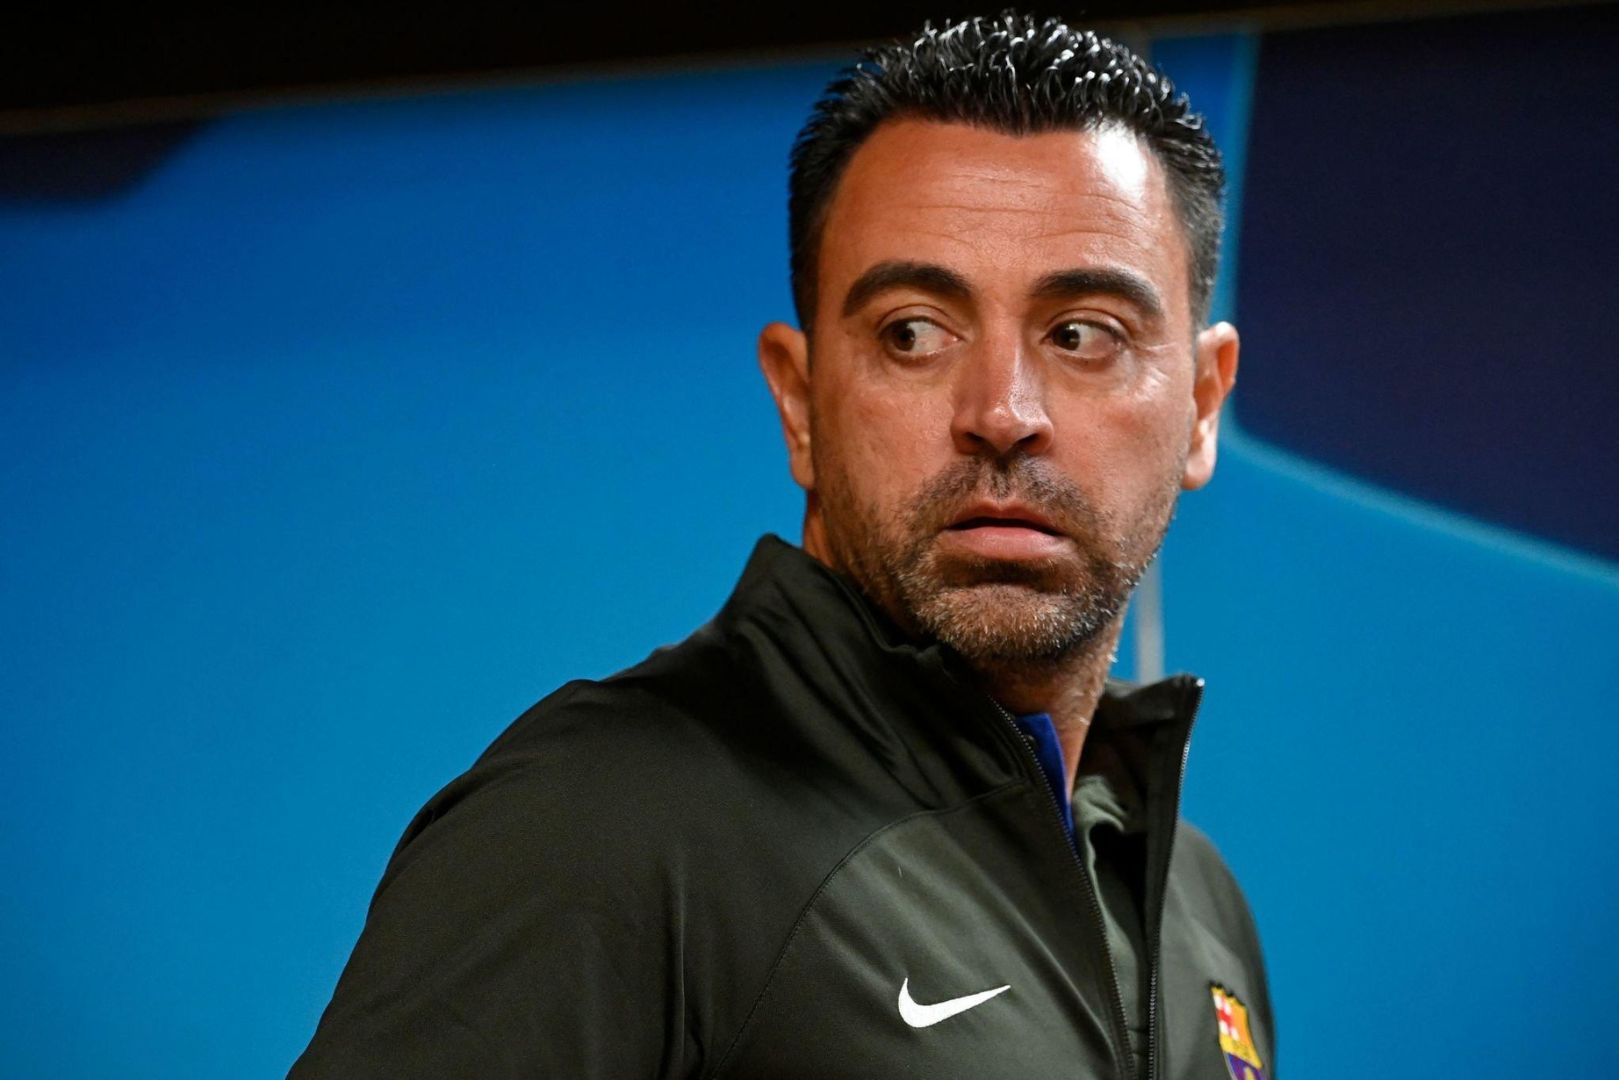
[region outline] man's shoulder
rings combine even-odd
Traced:
[[[1173,866],[1176,873],[1196,883],[1199,888],[1217,896],[1234,896],[1241,899],[1240,888],[1234,875],[1218,848],[1205,831],[1183,817],[1177,821]]]
[[[523,713],[466,772],[435,794],[409,824],[377,889],[361,939],[322,1027],[319,1060],[347,1062],[350,1051],[381,1062],[405,1048],[429,1063],[441,1043],[467,1055],[520,1057],[526,1062],[566,1059],[574,1040],[585,1040],[578,1059],[540,1072],[579,1075],[581,1067],[643,1052],[654,1061],[667,1050],[657,1025],[668,1016],[665,989],[687,979],[738,989],[714,1018],[727,1037],[738,1025],[805,901],[851,840],[790,813],[791,792],[776,793],[772,775],[730,733],[748,727],[747,706],[757,696],[711,633],[700,633],[607,680],[571,682]],[[609,1015],[590,1012],[606,1002],[641,1020],[647,1038],[625,1040]],[[558,979],[578,984],[581,1004],[553,992]],[[689,936],[709,942],[688,959],[683,948]],[[648,1072],[641,1060],[616,1071]],[[684,1035],[677,1010],[672,1038]]]
[[[794,717],[759,689],[757,678],[733,657],[723,635],[710,625],[626,670],[601,680],[576,680],[562,686],[517,717],[470,768],[434,795],[410,823],[394,855],[396,865],[410,860],[412,848],[448,842],[510,842],[513,859],[550,859],[559,849],[578,849],[653,866],[680,852],[720,843],[751,841],[773,828],[791,832],[791,792],[784,790],[780,777],[792,771]]]
[[[1244,951],[1258,952],[1257,930],[1247,899],[1234,873],[1209,836],[1201,829],[1182,818],[1177,824],[1171,879],[1171,887],[1176,899],[1201,923],[1220,934],[1227,942]]]
[[[571,753],[607,753],[617,759],[640,752],[658,754],[676,751],[728,724],[749,692],[749,679],[734,661],[720,633],[710,623],[680,643],[658,649],[640,663],[603,679],[573,679],[523,712],[479,758],[478,766],[511,766],[532,758]]]
[[[734,663],[719,633],[707,625],[682,642],[658,650],[638,664],[603,679],[577,679],[564,684],[524,711],[496,738],[471,767],[434,800],[441,812],[472,792],[498,787],[507,798],[537,798],[548,802],[645,802],[678,798],[696,776],[725,762],[723,748],[734,736],[751,694],[747,675]]]

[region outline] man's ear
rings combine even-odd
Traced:
[[[758,340],[759,362],[777,406],[788,450],[790,468],[794,481],[807,492],[814,490],[814,474],[811,451],[810,394],[807,338],[803,332],[785,323],[774,322],[762,328]]]
[[[1216,462],[1219,420],[1222,407],[1235,382],[1238,364],[1239,342],[1237,330],[1229,322],[1220,322],[1204,329],[1197,336],[1194,347],[1195,359],[1194,396],[1195,412],[1187,459],[1181,485],[1185,490],[1194,490],[1205,485],[1212,476]]]

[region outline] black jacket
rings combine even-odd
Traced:
[[[518,719],[468,772],[435,796],[408,828],[380,883],[360,939],[295,1077],[806,1077],[1123,1077],[1123,1024],[1091,884],[1074,856],[1038,764],[1011,721],[942,648],[907,644],[842,580],[790,544],[766,537],[722,613],[688,639],[605,681],[569,683]],[[1222,987],[1247,1006],[1261,1076],[1274,1077],[1271,1009],[1254,924],[1235,882],[1205,837],[1177,818],[1181,772],[1200,681],[1186,676],[1105,697],[1092,726],[1119,740],[1138,767],[1149,805],[1145,922],[1153,963],[1154,1078],[1227,1077],[1211,987]],[[896,1008],[902,984],[917,1002],[935,1003],[1004,985],[1010,989],[941,1023],[912,1028]]]

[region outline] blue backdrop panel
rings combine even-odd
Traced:
[[[785,315],[785,149],[830,69],[807,65],[241,113],[189,133],[139,181],[98,196],[0,204],[0,697],[0,781],[7,796],[0,855],[17,885],[4,893],[0,948],[11,1022],[0,1030],[0,1060],[14,1077],[279,1076],[308,1037],[356,934],[386,856],[411,813],[529,703],[570,676],[605,674],[686,633],[721,601],[759,531],[796,536],[799,508],[751,345],[761,322]],[[1165,559],[1170,661],[1210,677],[1185,808],[1221,842],[1252,895],[1275,971],[1285,1076],[1598,1074],[1605,1049],[1594,1011],[1613,993],[1619,941],[1598,900],[1615,888],[1612,836],[1597,803],[1615,742],[1602,701],[1619,639],[1619,589],[1611,569],[1446,518],[1234,433],[1212,489],[1187,499]],[[1239,164],[1254,60],[1251,40],[1216,38],[1158,43],[1157,55],[1204,106]]]
[[[1235,278],[1254,362],[1242,414],[1251,431],[1363,477],[1516,529],[1619,560],[1619,369],[1611,355],[1619,327],[1619,95],[1613,86],[1619,45],[1619,5],[1272,34],[1260,51],[1254,99],[1243,272]]]
[[[142,183],[110,201],[14,204],[0,212],[0,342],[4,343],[0,478],[5,726],[0,761],[7,808],[0,849],[9,877],[1,968],[12,989],[0,1050],[8,1077],[269,1076],[282,1073],[314,1028],[391,846],[413,811],[530,702],[571,676],[605,674],[686,633],[716,609],[761,530],[796,534],[798,507],[752,346],[762,320],[789,314],[782,205],[785,149],[828,71],[821,67],[601,83],[241,114],[198,131]]]

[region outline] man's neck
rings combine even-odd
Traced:
[[[991,696],[1004,707],[1018,714],[1046,713],[1051,717],[1061,743],[1068,789],[1072,790],[1086,738],[1124,626],[1122,613],[1089,642],[1055,663],[1006,667],[978,672]],[[805,552],[839,573],[849,574],[833,556],[816,496],[812,492],[807,501],[802,545]],[[903,615],[874,597],[871,601],[903,625]],[[856,585],[871,598],[871,591],[856,581]]]
[[[1084,648],[1077,650],[1058,664],[979,671],[992,697],[1008,710],[1020,715],[1043,713],[1050,715],[1062,747],[1067,788],[1072,791],[1087,736],[1110,669],[1123,624],[1121,616]]]

